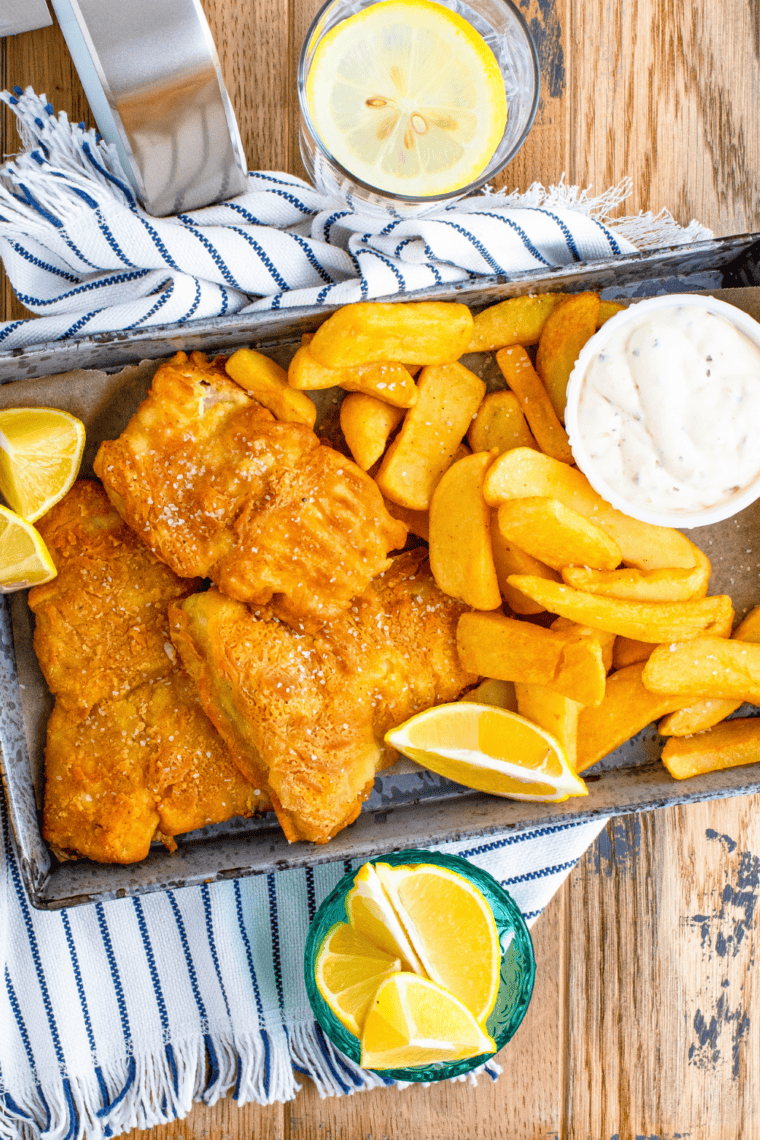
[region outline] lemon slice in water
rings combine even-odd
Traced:
[[[306,101],[314,128],[333,157],[353,175],[377,189],[406,196],[422,197],[446,194],[468,185],[484,170],[502,138],[508,113],[503,79],[496,58],[482,36],[459,14],[430,0],[382,0],[332,27],[317,46],[306,82]]]

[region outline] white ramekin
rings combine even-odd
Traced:
[[[715,505],[697,511],[659,510],[630,502],[606,482],[590,457],[578,423],[579,401],[590,363],[606,346],[613,334],[623,326],[639,319],[646,314],[686,305],[702,308],[729,321],[760,349],[760,324],[743,311],[714,297],[691,294],[670,294],[634,303],[611,318],[589,339],[580,352],[568,382],[565,424],[575,462],[596,492],[614,507],[635,518],[656,525],[688,529],[708,525],[733,516],[760,497],[760,473],[752,482],[729,498]],[[760,451],[760,424],[758,424],[758,447]]]

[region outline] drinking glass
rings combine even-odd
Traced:
[[[300,152],[308,176],[317,189],[332,197],[340,198],[363,212],[388,212],[405,215],[431,212],[442,203],[457,200],[478,189],[500,172],[519,151],[533,123],[540,93],[540,76],[536,49],[524,18],[516,6],[509,0],[435,0],[465,18],[479,33],[494,53],[503,79],[508,109],[506,125],[502,138],[488,164],[475,179],[466,185],[439,196],[421,197],[390,193],[362,181],[339,163],[316,131],[307,106],[306,85],[310,67],[320,41],[337,24],[380,0],[328,0],[316,17],[305,39],[299,59],[297,79],[300,117]]]
[[[491,875],[460,857],[419,850],[407,850],[373,858],[372,863],[383,862],[393,866],[426,863],[445,867],[466,877],[483,893],[493,912],[502,951],[499,987],[495,1006],[486,1023],[486,1029],[495,1041],[498,1051],[511,1039],[525,1016],[533,989],[535,974],[535,962],[530,934],[517,904]],[[359,1065],[361,1058],[360,1042],[335,1016],[319,992],[315,976],[315,966],[322,946],[330,930],[337,922],[347,922],[346,897],[353,886],[357,869],[345,875],[318,909],[308,933],[304,959],[305,983],[310,1003],[319,1024],[326,1035],[339,1050]],[[413,1082],[432,1082],[461,1075],[487,1062],[492,1054],[482,1054],[475,1057],[449,1062],[438,1061],[428,1065],[381,1071],[382,1075],[392,1079]]]

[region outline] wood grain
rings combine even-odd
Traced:
[[[760,798],[723,801],[614,821],[575,870],[533,930],[539,967],[536,994],[524,1025],[499,1058],[505,1072],[498,1081],[386,1090],[321,1101],[309,1082],[291,1105],[237,1107],[230,1099],[194,1109],[187,1119],[138,1135],[162,1140],[199,1136],[212,1140],[380,1140],[387,1137],[421,1140],[633,1139],[756,1140],[760,1135],[760,997],[753,979],[757,944],[755,910],[760,882]],[[516,189],[565,181],[599,191],[631,174],[635,188],[623,212],[669,208],[681,224],[695,217],[721,235],[757,229],[760,212],[760,154],[756,94],[760,86],[760,0],[517,0],[537,41],[544,89],[533,132],[497,184]],[[203,0],[251,167],[299,172],[295,66],[301,42],[319,5],[316,0]],[[57,26],[0,41],[0,65],[4,86],[31,84],[74,119],[91,122],[84,97]],[[12,117],[4,110],[0,122],[4,155],[18,149]],[[3,318],[26,315],[3,277]]]

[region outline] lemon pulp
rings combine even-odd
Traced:
[[[55,565],[39,532],[31,525],[15,513],[0,505],[0,594],[44,583],[55,577],[57,573]]]
[[[382,0],[332,27],[315,50],[306,85],[306,102],[314,128],[333,157],[354,176],[380,190],[412,197],[438,196],[463,188],[483,172],[501,140],[507,120],[507,105],[503,79],[495,56],[481,35],[459,14],[430,0]]]
[[[471,788],[510,798],[559,803],[573,795],[587,795],[586,786],[574,771],[560,742],[549,733],[528,719],[506,709],[484,704],[458,702],[437,706],[418,714],[385,735],[386,742],[420,764],[445,777]]]
[[[60,409],[44,407],[10,408],[0,411],[0,490],[13,510],[28,522],[35,522],[66,494],[73,484],[78,474],[85,442],[85,426],[75,417]]]
[[[412,973],[394,973],[381,983],[367,1014],[362,1035],[361,1066],[373,1069],[401,1068],[441,1061],[452,1061],[497,1051],[495,1042],[479,1025],[473,1015],[459,999],[434,982]]]

